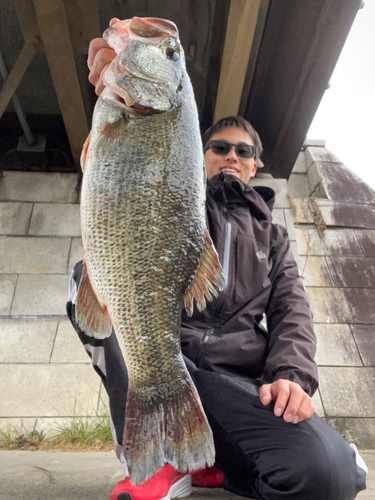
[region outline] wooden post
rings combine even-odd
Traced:
[[[98,4],[97,0],[64,0],[65,9],[70,33],[71,40],[74,52],[80,54],[87,54],[90,41],[94,38],[102,36],[100,25],[99,12]]]
[[[53,81],[72,152],[77,169],[79,168],[79,159],[83,144],[88,134],[88,128],[81,91],[78,78],[70,35],[63,0],[33,0],[37,20]]]
[[[38,42],[37,50],[42,50],[43,48],[42,44],[39,30],[33,5],[32,0],[13,0],[14,6],[23,35],[25,43],[37,40]]]
[[[214,118],[214,122],[228,115],[236,115],[238,111],[252,45],[260,6],[260,0],[231,0],[222,63]]]

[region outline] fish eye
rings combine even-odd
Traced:
[[[180,54],[179,56],[178,52],[171,48],[167,48],[166,53],[167,58],[175,62],[180,58]]]

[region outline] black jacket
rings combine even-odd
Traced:
[[[270,382],[280,379],[295,381],[311,396],[317,388],[317,368],[313,359],[316,351],[316,340],[313,330],[312,315],[303,285],[299,277],[297,265],[293,256],[285,227],[272,223],[272,211],[275,194],[272,189],[265,187],[250,187],[233,176],[221,173],[208,181],[207,202],[207,215],[210,233],[220,258],[226,279],[226,288],[201,314],[196,310],[191,318],[182,312],[181,344],[183,353],[199,367],[218,372],[242,375]],[[267,323],[267,330],[261,323],[265,313]]]

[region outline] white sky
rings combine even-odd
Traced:
[[[365,0],[365,5],[363,9],[359,10],[340,57],[330,81],[330,88],[326,90],[312,124],[307,135],[309,139],[325,139],[326,147],[344,163],[347,167],[358,175],[375,190],[375,0]]]

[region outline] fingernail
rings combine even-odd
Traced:
[[[286,414],[284,418],[285,421],[287,422],[291,422],[292,418],[292,415],[290,414]]]
[[[295,424],[299,422],[299,418],[296,416],[292,419],[292,423]]]
[[[270,402],[270,398],[269,397],[265,397],[262,399],[262,403],[266,405],[267,404]]]
[[[275,414],[276,416],[280,416],[282,414],[282,410],[281,408],[277,408],[275,411]]]

